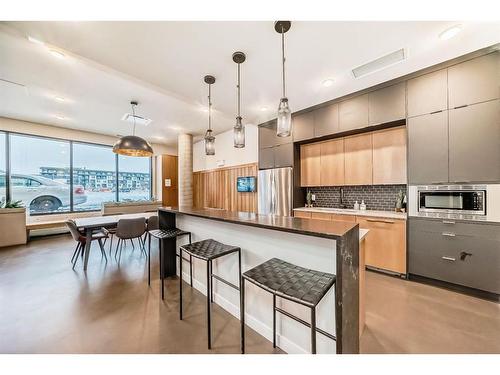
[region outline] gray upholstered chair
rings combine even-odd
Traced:
[[[151,235],[149,232],[153,230],[158,230],[159,228],[159,217],[157,216],[152,216],[147,219],[147,223],[146,234],[144,240],[144,244],[147,238],[148,242],[149,250],[151,246]]]
[[[135,248],[133,239],[138,239],[140,248],[143,253],[147,255],[144,248],[143,238],[142,237],[146,230],[146,220],[143,216],[142,218],[125,219],[121,219],[118,221],[116,233],[115,234],[118,239],[118,241],[115,252],[115,259],[119,251],[118,263],[120,262],[122,249],[124,244],[126,240],[130,240],[130,241],[134,250]]]
[[[73,238],[77,243],[75,250],[71,259],[71,264],[72,262],[74,268],[77,262],[79,254],[83,257],[84,253],[85,246],[86,240],[86,236],[77,229],[76,223],[72,220],[68,220],[65,222]],[[105,241],[109,237],[109,233],[104,228],[92,234],[91,241],[98,241],[101,251],[102,257],[103,255],[107,262],[107,257],[105,253],[104,246]],[[103,244],[103,239],[105,240]]]

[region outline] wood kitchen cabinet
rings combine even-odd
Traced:
[[[408,120],[408,168],[409,174],[408,178],[410,184],[421,184],[444,183],[448,182],[448,111],[442,112],[415,117]]]
[[[458,64],[448,68],[448,85],[449,107],[450,109],[465,105],[473,104],[500,98],[500,88],[499,84],[500,78],[500,52],[497,51],[492,53]]]
[[[427,74],[408,80],[407,85],[407,97],[408,117],[412,117],[431,113],[448,109],[448,85],[447,81],[448,77],[447,69],[443,69],[438,71]]]
[[[449,182],[500,182],[500,99],[451,110],[449,112]]]
[[[368,115],[369,109],[368,94],[365,94],[340,102],[339,107],[339,127],[340,131],[346,131],[354,129],[362,128],[368,126]]]
[[[318,109],[314,113],[314,137],[320,137],[329,135],[337,133],[340,131],[339,124],[339,113],[338,109],[339,105],[335,103]]]
[[[404,82],[387,87],[368,93],[369,111],[369,124],[370,126],[398,120],[405,119],[406,115],[406,83]]]
[[[331,213],[319,212],[311,212],[311,219],[324,220],[328,220],[328,221],[332,220],[332,215]]]
[[[365,261],[366,265],[380,269],[406,275],[406,221],[393,219],[370,217],[355,217],[360,228],[369,230],[365,240]]]
[[[296,142],[314,138],[314,110],[309,112],[303,113],[292,117],[293,131],[292,130],[293,141]]]
[[[301,211],[295,210],[294,213],[294,217],[302,218],[306,218],[310,219],[311,217],[311,212]]]
[[[406,127],[399,127],[380,131],[373,132],[373,184],[407,184],[406,167]]]
[[[373,181],[372,176],[373,165],[372,152],[372,134],[369,133],[358,135],[344,138],[345,164],[345,185],[371,185]]]
[[[320,143],[320,186],[339,186],[344,185],[345,181],[344,176],[344,139],[340,138],[325,142]]]
[[[301,186],[305,187],[312,186],[320,186],[320,156],[321,154],[319,142],[314,144],[308,144],[300,146],[300,164]]]

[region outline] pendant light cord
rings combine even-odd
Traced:
[[[237,106],[238,112],[238,117],[241,117],[240,110],[240,65],[238,62],[237,67],[237,81],[238,81],[237,86],[237,90],[238,96],[237,94],[238,100]]]
[[[282,24],[281,30],[282,42],[282,80],[283,98],[286,97],[285,90],[285,42],[284,33],[285,35],[284,29]]]
[[[212,103],[211,102],[211,84],[209,84],[208,87],[208,127],[210,131],[211,129],[211,107]]]
[[[133,134],[135,137],[136,123],[135,106],[134,104],[130,105],[132,106],[133,118]]]

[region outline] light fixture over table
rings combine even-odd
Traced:
[[[289,108],[288,99],[286,96],[285,75],[285,45],[284,34],[290,29],[291,25],[291,21],[276,21],[274,25],[275,31],[281,34],[282,54],[282,97],[279,104],[277,120],[277,136],[282,137],[287,137],[291,135],[292,129],[291,109]]]
[[[117,154],[128,156],[139,157],[151,157],[153,154],[153,150],[151,146],[147,141],[142,138],[135,135],[136,122],[135,115],[135,108],[139,103],[133,100],[131,103],[133,115],[133,135],[121,137],[113,146],[113,152]]]
[[[234,127],[234,148],[241,148],[245,147],[245,128],[242,122],[242,119],[240,111],[240,64],[246,60],[246,55],[242,52],[235,52],[232,56],[233,61],[237,64],[237,112],[236,123]]]
[[[204,76],[204,81],[208,86],[208,128],[204,137],[205,143],[205,155],[215,155],[215,138],[212,133],[211,124],[211,108],[212,104],[211,99],[211,86],[215,81],[215,77],[209,75]]]

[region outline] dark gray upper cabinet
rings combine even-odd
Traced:
[[[406,118],[406,99],[405,95],[406,91],[406,82],[401,83],[377,90],[368,94],[369,106],[369,125],[374,125],[381,124]]]
[[[293,166],[293,143],[289,143],[274,147],[274,168],[283,167],[288,167]]]
[[[339,107],[339,127],[341,132],[344,131],[361,128],[368,126],[368,94],[365,94],[340,102]]]
[[[450,182],[500,182],[500,100],[495,100],[449,111],[449,178]]]
[[[340,131],[339,124],[339,120],[338,105],[339,104],[335,103],[318,109],[314,112],[314,137],[320,137],[329,135],[334,134]]]
[[[447,72],[446,68],[438,71],[408,80],[407,87],[408,117],[412,117],[420,115],[427,114],[438,111],[444,110],[448,109],[447,83]]]
[[[271,147],[275,145],[276,129],[272,127],[268,126],[260,126],[258,131],[259,133],[259,148],[264,148]]]
[[[408,179],[410,184],[441,183],[448,182],[448,111],[442,112],[415,117],[408,120]]]
[[[259,169],[265,169],[274,168],[274,147],[269,147],[271,148],[263,148],[259,149]]]
[[[448,83],[449,105],[450,109],[458,107],[500,98],[500,52],[497,51],[453,66],[448,69]]]
[[[310,112],[303,113],[292,117],[293,131],[292,130],[293,137],[293,141],[295,142],[310,139],[314,137],[314,111],[308,111]]]

